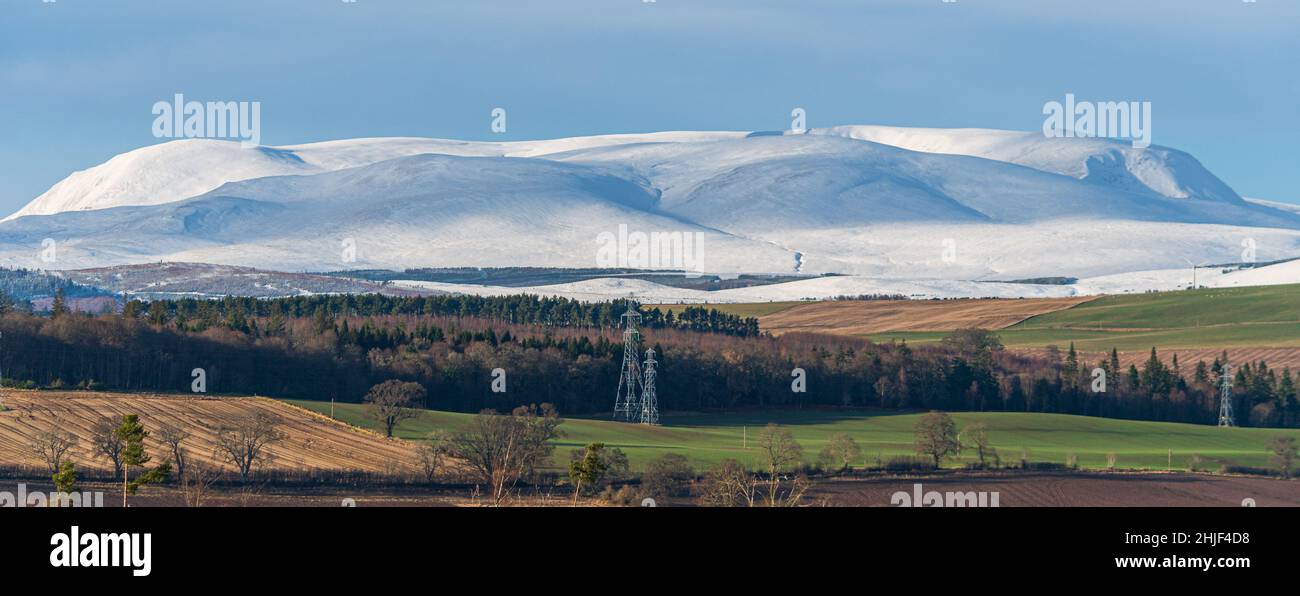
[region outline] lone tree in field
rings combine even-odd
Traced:
[[[151,460],[144,447],[144,441],[149,435],[136,414],[123,415],[123,420],[114,433],[122,445],[121,457],[123,486],[123,507],[128,507],[128,495],[136,492],[140,486],[165,480],[171,473],[171,462],[166,461],[138,476],[134,481],[129,480],[131,467],[142,467]]]
[[[861,449],[852,436],[842,432],[834,434],[819,455],[819,460],[829,465],[837,466],[839,470],[848,469],[852,463],[861,457]]]
[[[933,411],[922,416],[914,426],[914,445],[916,453],[931,457],[936,468],[941,466],[943,458],[960,453],[961,446],[953,419],[946,412]]]
[[[241,482],[246,482],[257,465],[269,458],[271,445],[284,439],[284,434],[278,430],[279,419],[270,414],[260,411],[252,415],[241,417],[232,423],[219,429],[217,435],[217,453],[230,463],[239,471]]]
[[[119,422],[110,417],[102,417],[92,427],[92,440],[95,454],[106,458],[112,463],[114,478],[122,476],[122,455],[125,445],[117,433]]]
[[[480,482],[489,486],[494,505],[499,505],[506,499],[520,478],[530,474],[550,456],[553,450],[550,441],[561,434],[558,428],[562,421],[552,405],[543,403],[540,408],[534,405],[517,407],[510,415],[499,414],[493,410],[482,410],[473,420],[467,428],[454,434],[449,442],[450,454],[464,462]]]
[[[989,445],[989,441],[987,433],[987,425],[981,422],[977,422],[966,426],[959,434],[959,440],[962,444],[964,448],[974,449],[977,454],[980,466],[983,467],[986,465],[986,456],[992,455],[996,457],[996,451]]]
[[[1275,464],[1284,478],[1290,478],[1294,463],[1297,456],[1297,446],[1295,438],[1291,437],[1277,437],[1270,443],[1270,449],[1273,454],[1273,460]]]
[[[802,446],[794,439],[790,431],[770,422],[758,435],[757,441],[760,451],[761,460],[766,466],[768,473],[768,488],[766,496],[768,505],[774,507],[781,503],[796,504],[806,487],[796,496],[791,492],[783,495],[781,491],[782,472],[798,464],[803,456]],[[793,483],[795,489],[806,483],[803,479],[796,479]],[[792,496],[794,503],[790,503]]]
[[[422,385],[412,382],[404,382],[396,380],[388,380],[371,387],[364,399],[370,416],[385,426],[386,436],[392,438],[394,429],[401,421],[415,417],[418,413],[412,410],[425,400],[426,392]]]

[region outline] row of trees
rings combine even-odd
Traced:
[[[246,311],[233,299],[221,302],[194,302],[194,309],[226,309],[230,325],[197,326],[167,318],[183,303],[153,303],[145,310],[165,313],[158,321],[146,316],[63,314],[49,318],[14,312],[0,318],[0,366],[9,380],[47,386],[188,392],[198,368],[210,392],[360,402],[373,385],[391,379],[420,385],[427,396],[422,405],[436,409],[469,412],[490,408],[501,412],[543,401],[575,415],[610,411],[621,362],[623,342],[618,328],[509,323],[494,318],[419,314],[334,315],[331,310],[303,308],[299,317],[266,301],[253,301]],[[1050,412],[1213,424],[1218,415],[1218,381],[1227,357],[1189,367],[1163,364],[1154,352],[1145,364],[1121,370],[1117,353],[1091,366],[1072,348],[1035,356],[1005,351],[994,332],[958,330],[938,344],[874,343],[864,339],[797,333],[777,337],[732,335],[663,328],[645,330],[643,347],[654,347],[660,359],[659,398],[662,410],[689,410],[826,405],[918,410]],[[1239,425],[1300,427],[1300,407],[1291,373],[1259,362],[1234,368]],[[364,297],[321,297],[342,304]],[[1103,388],[1094,383],[1098,367],[1106,374]]]
[[[177,479],[188,504],[200,506],[208,490],[221,475],[221,470],[194,456],[191,444],[192,433],[182,427],[164,426],[159,429],[158,444],[153,448],[166,454],[162,462],[152,467],[146,466],[153,458],[146,452],[146,442],[152,435],[136,414],[125,414],[119,419],[106,416],[91,426],[89,437],[91,454],[109,465],[115,478],[121,479],[123,507],[128,506],[128,496],[136,493],[140,487]],[[261,464],[271,458],[271,447],[285,438],[278,418],[264,412],[258,412],[226,422],[217,428],[213,460],[233,466],[241,482],[248,482]],[[29,451],[45,463],[59,492],[69,493],[77,491],[78,469],[72,454],[81,441],[79,436],[67,430],[57,414],[50,413],[51,423],[34,434],[28,446]]]
[[[1126,369],[1121,368],[1117,351],[1092,366],[1082,363],[1072,343],[1063,357],[1059,352],[1049,351],[1048,358],[1060,371],[1061,387],[1030,388],[1044,395],[1060,394],[1063,404],[1046,403],[1047,408],[1062,407],[1102,416],[1119,416],[1151,420],[1217,422],[1221,384],[1225,373],[1232,377],[1232,398],[1238,424],[1261,427],[1300,427],[1300,401],[1297,397],[1296,382],[1290,370],[1285,368],[1279,374],[1264,361],[1244,363],[1230,370],[1227,350],[1211,362],[1199,361],[1189,370],[1181,365],[1176,353],[1166,365],[1153,347],[1142,365],[1132,364]],[[1096,379],[1104,375],[1107,398],[1089,400],[1088,393],[1096,394]],[[1096,410],[1086,411],[1090,404]]]
[[[145,440],[150,434],[135,414],[126,414],[119,420],[104,418],[93,426],[93,453],[110,460],[116,477],[121,479],[123,508],[128,506],[128,496],[136,493],[141,486],[166,481],[172,473],[172,461],[166,460],[154,467],[145,469],[133,478],[131,474],[133,469],[144,468],[152,459],[145,449]],[[63,429],[56,418],[53,425],[36,433],[29,445],[31,452],[46,462],[57,490],[65,494],[77,491],[77,475],[76,466],[69,454],[79,441],[77,436]]]
[[[332,294],[269,299],[230,296],[220,300],[184,299],[180,300],[130,301],[124,307],[122,315],[128,319],[146,320],[156,325],[171,325],[183,330],[201,331],[216,327],[225,327],[244,333],[256,334],[262,331],[257,320],[263,319],[273,327],[271,334],[286,319],[312,318],[321,328],[340,318],[397,315],[475,318],[507,323],[554,327],[613,328],[621,326],[621,317],[631,303],[625,300],[596,303],[587,303],[560,297],[543,297],[532,295],[482,296],[463,295],[397,296],[374,294]],[[741,336],[758,336],[759,328],[757,318],[736,316],[703,306],[686,306],[676,309],[642,309],[642,326],[651,329],[678,329]]]

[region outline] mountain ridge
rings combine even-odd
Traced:
[[[168,260],[287,270],[479,266],[596,267],[598,239],[621,229],[694,235],[704,247],[702,273],[838,273],[900,279],[980,280],[1053,276],[1086,277],[1181,266],[1182,261],[1235,262],[1246,238],[1258,247],[1260,260],[1287,258],[1300,251],[1300,213],[1241,198],[1187,153],[1157,146],[1141,150],[1103,139],[1047,139],[1033,133],[979,129],[913,129],[856,126],[816,129],[800,135],[733,132],[666,132],[496,143],[407,137],[344,140],[251,149],[219,141],[177,141],[140,149],[69,177],[0,224],[0,265],[84,268]],[[45,238],[59,243],[59,261],[52,264],[35,261]]]

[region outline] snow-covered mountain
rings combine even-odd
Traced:
[[[922,152],[973,156],[1016,164],[1048,172],[1070,176],[1111,189],[1124,189],[1139,192],[1153,192],[1169,198],[1192,198],[1240,204],[1243,198],[1208,171],[1193,157],[1183,152],[1163,147],[1134,148],[1130,142],[1104,138],[1049,138],[1039,133],[983,129],[939,129],[872,126],[838,126],[811,132],[870,141]]]
[[[814,130],[802,135],[735,132],[672,132],[497,143],[408,138],[342,140],[294,146],[242,149],[235,143],[201,140],[176,141],[132,151],[65,179],[0,224],[0,265],[67,269],[163,261],[203,262],[287,271],[460,266],[598,267],[602,240],[626,231],[688,234],[697,239],[703,271],[722,273],[838,273],[896,280],[1002,281],[1043,276],[1089,277],[1182,267],[1185,261],[1225,263],[1254,259],[1268,261],[1300,255],[1300,213],[1244,200],[1187,153],[1160,147],[1140,149],[1102,139],[1048,139],[1036,133],[853,126]],[[45,239],[56,241],[57,260],[42,260]]]
[[[406,156],[429,154],[464,156],[507,156],[534,157],[548,153],[623,142],[644,142],[648,139],[679,141],[736,136],[744,133],[659,133],[646,135],[609,135],[556,140],[503,143],[472,142],[419,138],[374,138],[331,141],[293,146],[244,148],[233,142],[204,139],[185,139],[149,146],[116,156],[103,164],[74,173],[3,221],[25,216],[126,206],[163,204],[196,196],[211,191],[226,183],[276,175],[305,175],[361,166]]]

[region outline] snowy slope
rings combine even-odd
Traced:
[[[597,267],[597,237],[625,226],[632,231],[700,234],[703,271],[715,273],[838,273],[850,276],[780,290],[838,295],[884,291],[926,295],[997,295],[1091,290],[984,283],[1045,276],[1089,278],[1182,268],[1184,261],[1228,263],[1240,260],[1242,242],[1254,241],[1260,262],[1300,255],[1300,213],[1241,198],[1184,153],[1156,147],[1134,153],[1126,145],[1094,139],[1043,139],[1040,134],[999,131],[841,127],[800,135],[765,135],[731,132],[676,132],[497,143],[410,138],[359,139],[250,150],[222,141],[178,141],[140,149],[69,177],[9,220],[0,222],[0,265],[67,269],[165,261],[202,262],[286,271],[459,266]],[[1165,281],[1122,278],[1090,282],[1115,289]],[[57,262],[38,260],[45,239],[58,242]]]
[[[721,304],[833,299],[837,297],[874,294],[900,295],[915,299],[971,297],[980,298],[1043,298],[1106,294],[1137,293],[1186,289],[1191,285],[1191,268],[1178,268],[1124,273],[1083,279],[1074,284],[1053,285],[942,280],[897,279],[861,276],[831,276],[767,285],[716,291],[687,290],[635,279],[604,278],[572,283],[525,287],[507,287],[415,281],[395,281],[396,288],[488,296],[526,293],[544,296],[564,297],[585,302],[600,302],[633,296],[643,303],[672,304]],[[1203,287],[1223,287],[1292,284],[1300,284],[1300,260],[1265,267],[1225,272],[1221,269],[1203,268],[1197,272],[1197,284]]]
[[[1218,276],[1205,284],[1214,287],[1252,286],[1291,284],[1300,284],[1300,259],[1263,267],[1241,270]]]
[[[875,142],[922,152],[973,156],[1016,164],[1048,172],[1065,175],[1111,188],[1141,192],[1150,191],[1169,198],[1192,198],[1240,204],[1241,197],[1188,154],[1169,148],[1154,146],[1138,150],[1125,141],[1101,138],[1049,138],[1040,133],[983,129],[939,129],[872,126],[838,126],[825,129],[813,129],[810,134],[846,137]]]
[[[1287,212],[1300,214],[1300,204],[1265,200],[1248,197],[1244,199],[1249,203]]]
[[[750,268],[787,271],[795,265],[794,253],[769,244],[740,238],[648,211],[656,197],[643,181],[628,180],[591,167],[521,158],[420,155],[316,175],[272,177],[232,183],[193,199],[160,205],[128,207],[28,217],[0,224],[0,265],[52,267],[34,261],[45,237],[59,242],[58,268],[82,268],[116,264],[164,261],[202,262],[283,270],[334,270],[352,268],[405,268],[459,263],[484,266],[597,267],[597,237],[602,233],[616,234],[621,224],[637,230],[700,233],[705,251],[701,266],[726,271]]]
[[[633,297],[643,303],[678,304],[705,304],[748,303],[826,299],[842,296],[883,293],[903,295],[916,299],[967,297],[1058,297],[1074,295],[1072,288],[1063,286],[987,283],[963,281],[883,279],[852,276],[833,276],[752,287],[713,291],[687,290],[635,279],[603,278],[571,283],[528,287],[508,287],[416,281],[395,281],[394,285],[400,288],[486,296],[529,294],[553,297],[562,297],[585,302],[598,302]]]
[[[418,138],[375,138],[342,140],[287,146],[244,149],[235,142],[199,139],[178,140],[145,147],[115,157],[103,164],[76,172],[9,217],[171,202],[207,193],[225,183],[275,175],[308,174],[360,166],[405,156],[430,153],[463,156],[500,156],[537,157],[610,146],[655,144],[674,146],[744,138],[754,133],[689,131],[595,136],[497,143]],[[1130,191],[1152,191],[1169,198],[1191,198],[1240,203],[1240,197],[1185,153],[1156,146],[1143,151],[1107,139],[1046,139],[1040,133],[973,129],[928,129],[873,126],[844,126],[810,130],[811,135],[864,140],[918,152],[965,155],[1012,163]]]
[[[23,216],[127,206],[163,204],[196,196],[213,190],[225,183],[269,176],[319,173],[361,166],[401,157],[423,154],[440,154],[462,156],[515,156],[530,157],[609,144],[633,142],[679,142],[740,136],[745,133],[668,132],[642,135],[609,135],[540,141],[496,143],[417,138],[372,138],[343,140],[279,147],[242,148],[238,142],[202,139],[177,140],[149,146],[116,156],[103,164],[74,173],[3,221]]]

